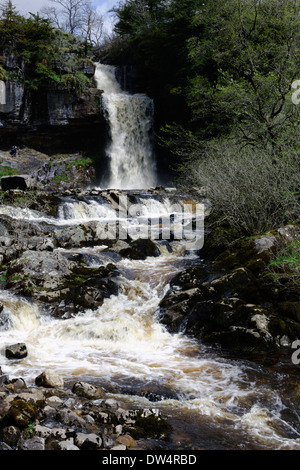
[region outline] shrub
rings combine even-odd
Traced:
[[[262,149],[238,148],[234,143],[228,141],[209,144],[202,156],[187,162],[181,168],[184,187],[194,186],[206,189],[206,193],[212,204],[211,222],[216,225],[226,225],[234,229],[242,236],[261,233],[283,225],[290,221],[300,220],[299,187],[299,172],[300,162],[296,151],[287,149],[274,157],[273,153]]]

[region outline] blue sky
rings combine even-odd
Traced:
[[[12,0],[13,4],[21,14],[26,16],[29,12],[36,13],[44,6],[51,4],[48,0]],[[93,3],[104,17],[105,21],[106,29],[109,32],[112,26],[112,15],[107,12],[113,7],[115,6],[120,2],[117,0],[93,0]]]

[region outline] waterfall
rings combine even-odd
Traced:
[[[6,87],[5,82],[0,80],[0,105],[5,105],[6,103]]]
[[[115,67],[101,64],[96,64],[95,79],[98,89],[103,90],[103,106],[106,114],[110,129],[110,143],[106,150],[109,159],[110,169],[109,180],[103,184],[108,188],[131,189],[146,189],[156,185],[156,172],[151,135],[153,123],[153,102],[150,98],[143,94],[130,94],[122,90],[115,76]]]

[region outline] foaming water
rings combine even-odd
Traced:
[[[111,218],[112,219],[116,219],[117,215],[115,210],[107,205],[99,203],[96,201],[84,202],[86,201],[78,201],[74,202],[66,202],[60,205],[58,213],[59,220],[64,223],[71,223],[75,224],[84,221],[90,221],[95,220],[99,221]]]
[[[114,67],[108,65],[96,64],[95,79],[98,88],[104,91],[102,98],[103,105],[107,115],[107,119],[109,124],[111,141],[107,149],[107,153],[110,163],[110,173],[108,181],[104,182],[104,187],[124,189],[143,189],[155,186],[156,182],[156,172],[151,135],[153,123],[153,101],[145,95],[141,94],[136,94],[132,95],[122,91],[116,79]]]
[[[50,317],[42,312],[33,302],[17,297],[6,291],[0,291],[0,302],[3,306],[0,325],[2,352],[1,366],[4,372],[13,377],[23,377],[28,384],[34,383],[35,377],[46,369],[52,369],[71,382],[80,378],[86,378],[105,387],[110,391],[121,390],[124,398],[140,406],[149,405],[149,401],[140,393],[147,389],[162,392],[161,400],[154,405],[170,416],[178,416],[180,423],[186,423],[184,431],[188,432],[191,425],[198,427],[196,442],[201,446],[201,431],[203,423],[213,429],[216,446],[223,444],[237,449],[241,440],[252,448],[283,449],[300,449],[300,427],[282,417],[286,408],[279,386],[266,378],[258,381],[259,367],[236,360],[221,358],[215,352],[183,334],[170,334],[159,321],[158,308],[160,302],[169,288],[169,282],[184,266],[197,260],[197,256],[193,253],[186,255],[184,241],[172,242],[172,252],[161,246],[161,255],[156,258],[149,257],[145,260],[122,259],[116,263],[119,271],[118,283],[120,290],[119,294],[106,298],[99,309],[79,312],[76,316],[64,320]],[[94,219],[99,221],[116,216],[115,211],[97,202],[65,202],[60,207],[57,223],[65,224]],[[141,217],[175,211],[168,200],[154,202],[149,199],[143,201],[144,212]],[[5,345],[25,341],[29,355],[20,361],[12,361],[5,358],[4,351]],[[72,250],[102,257],[102,246],[97,246]],[[28,213],[28,217],[38,220],[42,214]]]
[[[129,390],[138,382],[168,389],[175,398],[167,398],[159,403],[159,407],[169,414],[173,409],[190,415],[194,421],[202,416],[213,420],[218,428],[223,425],[247,434],[262,447],[300,449],[299,432],[279,417],[284,408],[278,392],[264,385],[249,381],[246,367],[241,363],[220,358],[191,339],[181,334],[169,334],[156,317],[157,305],[168,288],[164,271],[164,264],[172,262],[172,257],[157,262],[163,267],[161,272],[157,266],[153,284],[149,283],[146,274],[142,275],[142,263],[146,272],[155,264],[154,259],[143,262],[132,262],[132,268],[141,273],[140,279],[131,279],[121,276],[118,280],[121,290],[120,294],[106,299],[101,307],[95,311],[87,310],[68,320],[55,319],[42,315],[35,306],[25,300],[3,293],[0,300],[4,305],[4,311],[10,315],[11,327],[1,332],[2,344],[25,341],[29,352],[28,357],[12,363],[8,360],[3,360],[3,370],[7,373],[23,377],[30,382],[44,369],[54,370],[69,380],[79,376],[87,377],[109,387],[122,387]],[[130,262],[128,260],[123,267],[126,271]]]

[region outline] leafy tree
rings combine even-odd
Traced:
[[[190,76],[190,86],[188,90],[188,101],[198,128],[204,129],[208,136],[235,131],[241,141],[247,144],[276,147],[281,140],[285,141],[296,138],[295,128],[299,126],[299,111],[291,102],[291,83],[300,76],[300,31],[299,26],[300,4],[299,0],[270,0],[266,2],[259,0],[225,0],[217,4],[216,0],[207,0],[200,11],[194,16],[194,22],[204,27],[204,37],[194,36],[188,40],[189,55],[194,74]],[[206,67],[210,63],[210,72]]]
[[[49,19],[31,13],[29,18],[25,18],[18,14],[9,0],[2,8],[2,15],[0,19],[0,39],[3,49],[14,54],[14,68],[6,70],[5,67],[1,67],[0,72],[2,79],[12,79],[23,82],[28,92],[38,92],[51,86],[64,88],[80,96],[91,84],[90,80],[81,72],[82,61],[86,61],[86,44],[74,36],[60,31],[53,28]]]

